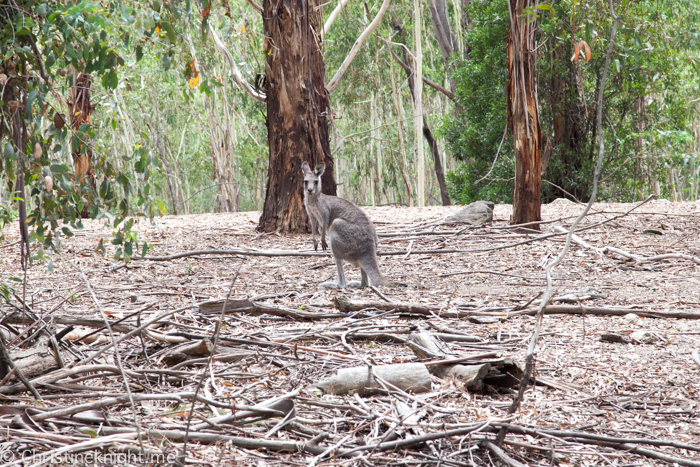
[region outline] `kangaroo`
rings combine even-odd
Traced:
[[[313,172],[307,162],[303,162],[302,169],[304,176],[304,205],[311,221],[312,234],[315,251],[319,247],[316,235],[317,225],[321,226],[321,245],[323,250],[327,250],[326,233],[328,229],[331,247],[337,265],[338,283],[326,282],[319,285],[323,287],[335,289],[349,287],[365,288],[369,285],[368,276],[373,285],[388,285],[388,282],[379,271],[377,256],[377,238],[374,226],[366,214],[350,201],[321,193],[321,177],[326,167],[324,163],[317,164]],[[343,260],[361,269],[361,281],[346,282],[343,267]]]

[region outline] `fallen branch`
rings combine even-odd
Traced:
[[[449,318],[461,318],[478,315],[487,316],[493,316],[495,312],[481,311],[477,310],[471,311],[465,311],[449,310],[441,311],[444,307],[437,305],[429,305],[409,303],[366,302],[352,301],[343,295],[336,295],[333,299],[333,306],[343,312],[355,312],[373,308],[382,311],[393,311],[397,313],[411,314],[427,316],[433,317],[437,316]],[[502,314],[507,314],[503,311]]]
[[[337,313],[317,313],[287,308],[274,307],[245,299],[229,299],[227,302],[223,312],[227,314],[244,313],[254,315],[261,315],[265,314],[277,316],[291,317],[297,319],[309,319],[313,320],[324,319],[335,319],[345,317],[344,315]],[[217,299],[199,303],[199,312],[204,315],[208,315],[221,312],[225,300],[221,299]]]
[[[572,240],[584,248],[591,249],[602,255],[609,252],[615,253],[626,258],[634,260],[640,263],[646,263],[660,261],[667,259],[684,259],[700,265],[700,258],[695,256],[678,253],[671,253],[658,255],[647,257],[633,254],[619,248],[607,246],[600,248],[594,246],[575,235],[572,235]],[[565,232],[565,229],[557,225],[555,229],[560,232]]]
[[[632,313],[642,317],[662,319],[688,319],[695,320],[700,319],[700,313],[692,312],[686,312],[654,311],[629,308],[599,307],[593,307],[577,305],[549,305],[544,309],[544,314],[563,314],[586,315],[609,316],[623,316]],[[533,309],[522,311],[509,314],[509,316],[513,316],[521,314],[535,315],[537,310]]]
[[[44,385],[55,383],[64,378],[80,374],[102,372],[107,372],[116,375],[121,375],[119,368],[114,365],[109,365],[101,364],[99,365],[84,365],[78,366],[68,369],[61,369],[45,375],[33,379],[29,382],[36,387],[40,387]],[[17,383],[12,385],[0,387],[0,394],[14,394],[26,390],[24,383]],[[124,370],[129,377],[134,378],[144,379],[148,377],[147,375],[142,375],[136,372],[129,370]]]

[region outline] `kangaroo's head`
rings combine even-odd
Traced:
[[[321,176],[325,170],[325,163],[322,162],[316,165],[313,171],[310,168],[309,164],[305,161],[302,165],[302,171],[304,175],[304,191],[305,195],[316,195],[321,192]]]

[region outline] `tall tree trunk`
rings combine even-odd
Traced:
[[[447,206],[451,205],[451,202],[446,185],[442,163],[438,147],[437,141],[431,131],[427,124],[427,121],[424,115],[423,122],[423,134],[431,149],[431,153],[433,158],[436,176],[440,188],[442,205]]]
[[[532,15],[526,15],[523,10],[534,8],[536,2],[532,0],[509,0],[510,27],[508,42],[508,65],[509,81],[507,86],[508,116],[511,122],[515,153],[515,181],[512,223],[520,224],[541,221],[541,168],[542,142],[537,99],[536,43],[535,38],[536,22]],[[535,224],[529,228],[539,230],[539,226]]]
[[[414,26],[414,68],[416,75],[416,79],[414,83],[414,119],[415,141],[417,164],[417,203],[418,207],[423,207],[425,203],[425,164],[421,132],[422,110],[422,34],[421,29],[422,17],[421,4],[420,0],[414,0],[413,22]]]
[[[307,230],[308,221],[303,204],[301,163],[306,161],[312,164],[325,161],[327,168],[321,180],[324,194],[336,195],[336,191],[328,132],[329,96],[325,86],[325,65],[320,44],[321,14],[321,2],[317,0],[264,0],[263,5],[264,48],[266,52],[266,76],[267,121],[269,152],[268,176],[265,203],[258,227],[259,231],[301,232]]]
[[[394,107],[394,111],[397,121],[397,130],[399,143],[399,147],[401,155],[398,159],[397,164],[400,168],[400,172],[405,185],[408,203],[409,207],[413,207],[413,195],[410,180],[408,173],[409,168],[406,155],[406,151],[404,139],[404,133],[403,122],[405,118],[405,113],[403,109],[401,97],[398,92],[393,64],[393,60],[390,64],[390,73],[392,88],[392,99]]]
[[[25,181],[25,153],[27,138],[27,129],[22,115],[27,103],[27,97],[26,88],[19,84],[19,79],[15,77],[11,77],[12,86],[6,86],[6,92],[14,97],[9,103],[11,126],[11,136],[13,145],[18,154],[16,169],[16,180],[14,186],[14,196],[18,201],[18,216],[21,244],[21,265],[23,269],[27,268],[29,260],[31,256],[30,252],[29,237],[27,223],[27,217]],[[23,60],[20,65],[21,75],[26,75],[26,65]]]
[[[442,166],[442,162],[439,153],[437,141],[428,125],[427,119],[424,114],[422,117],[422,132],[429,145],[433,159],[435,172],[441,194],[441,199],[443,206],[451,205],[451,201],[449,197],[444,174],[444,170]],[[410,72],[406,71],[408,78],[408,82],[411,93],[415,99],[415,93],[414,88],[415,82],[414,77]],[[406,60],[410,60],[410,56],[404,48],[404,56]]]
[[[210,97],[205,97],[205,108],[208,120],[208,126],[210,130],[211,152],[214,174],[217,186],[218,212],[233,212],[238,211],[237,185],[234,171],[233,148],[229,135],[229,130],[222,120],[216,103],[219,96],[219,91],[214,91]],[[225,95],[222,98],[222,112],[228,112]]]
[[[444,175],[444,171],[440,157],[436,140],[429,127],[425,114],[422,117],[422,126],[421,130],[423,135],[426,139],[431,149],[431,153],[433,159],[436,177],[441,191],[441,199],[444,206],[450,205],[451,203],[448,192]],[[415,76],[407,69],[405,69],[411,94],[415,102],[416,96]],[[394,27],[402,41],[405,41],[402,24],[395,15],[393,17]],[[412,64],[412,58],[409,52],[403,47],[404,60],[406,64],[412,65],[412,70],[417,70],[417,65],[414,63]]]
[[[91,76],[84,72],[80,72],[74,79],[71,98],[68,102],[70,113],[72,133],[74,141],[72,144],[72,156],[74,164],[75,180],[78,185],[82,184],[87,180],[93,189],[95,186],[94,167],[92,161],[92,152],[89,144],[86,144],[85,137],[85,133],[80,134],[80,128],[82,124],[91,124],[91,115],[94,108],[90,103],[91,81]],[[80,213],[82,218],[88,218],[88,205],[85,205]]]
[[[147,120],[151,114],[153,118],[152,124],[147,121],[145,122],[151,133],[150,139],[154,141],[160,159],[165,169],[167,182],[171,200],[173,213],[175,215],[179,215],[180,200],[178,196],[177,185],[178,179],[178,175],[174,173],[172,165],[169,160],[167,147],[168,143],[165,134],[165,129],[161,126],[159,109],[161,108],[154,90],[152,88],[148,94],[151,109],[150,113],[142,109]]]
[[[551,171],[547,176],[549,181],[569,192],[577,199],[583,199],[588,193],[588,183],[584,180],[579,180],[579,175],[585,163],[587,156],[585,150],[586,146],[585,142],[586,134],[582,127],[582,122],[585,126],[585,113],[578,93],[571,90],[577,88],[577,73],[569,58],[570,54],[563,45],[558,45],[552,52],[551,61],[557,69],[562,71],[552,73],[549,97],[552,112],[553,142],[548,137],[549,145],[545,147],[550,149],[550,157],[561,160],[560,170]],[[543,195],[545,202],[568,195],[553,187],[545,187]],[[542,177],[545,178],[545,173],[549,160],[542,160]]]

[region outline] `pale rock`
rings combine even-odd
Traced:
[[[640,318],[637,314],[631,313],[628,314],[623,316],[623,321],[628,324],[631,325],[637,324],[639,322]]]
[[[486,201],[476,201],[471,203],[455,214],[445,218],[444,222],[451,223],[464,223],[476,226],[479,226],[491,222],[493,219],[493,215],[494,203]]]

